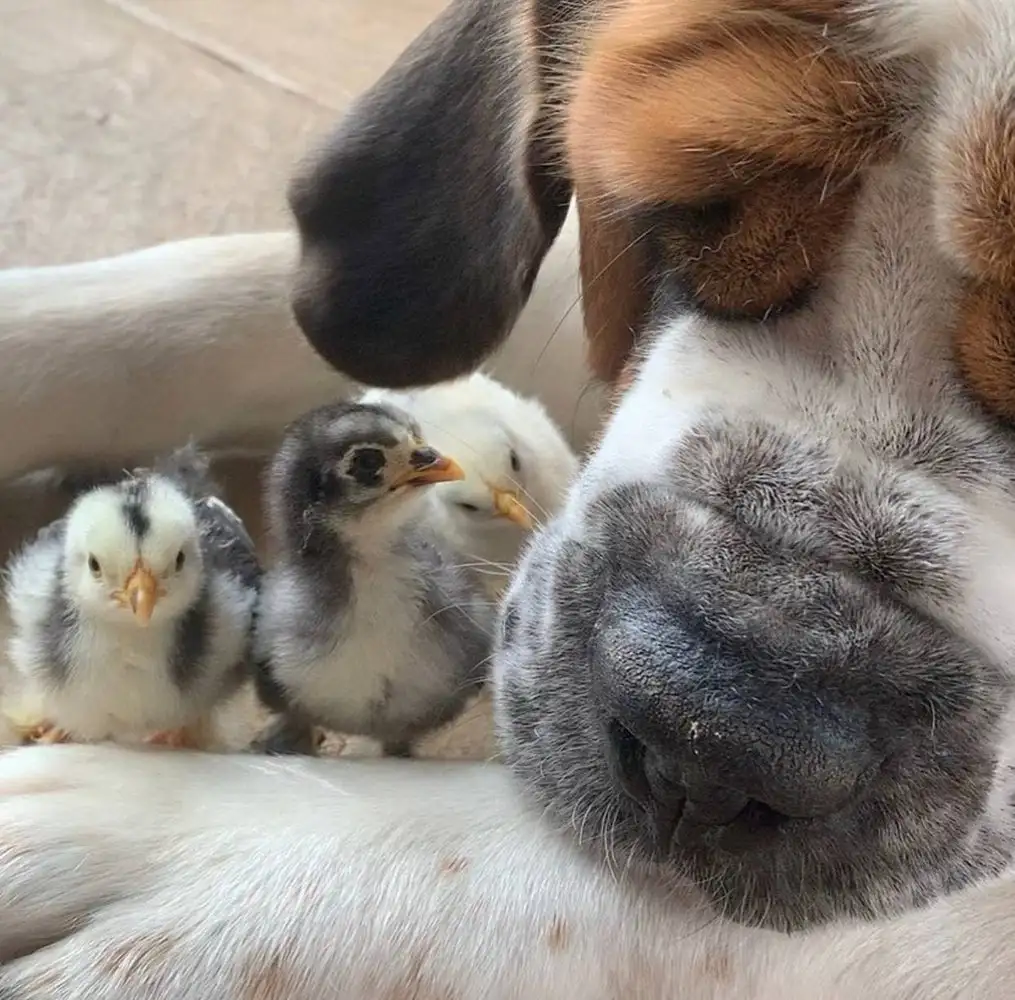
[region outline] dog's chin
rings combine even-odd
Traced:
[[[927,904],[935,898],[1000,872],[1011,862],[1015,782],[1007,750],[996,734],[1007,731],[1006,696],[988,697],[969,716],[982,722],[982,731],[973,740],[968,721],[956,725],[961,734],[951,744],[948,724],[939,721],[938,744],[917,742],[916,749],[887,760],[856,802],[821,818],[793,819],[751,804],[731,822],[691,839],[682,831],[679,801],[670,811],[644,808],[620,779],[590,679],[590,645],[601,622],[607,574],[592,547],[567,540],[555,524],[532,544],[505,600],[495,668],[498,729],[504,756],[529,801],[548,819],[618,876],[675,889],[694,888],[722,919],[784,931],[797,930],[840,919],[876,919]],[[949,759],[947,766],[929,767],[931,753]]]

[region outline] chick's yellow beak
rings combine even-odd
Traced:
[[[156,575],[145,564],[139,561],[127,578],[121,592],[122,602],[129,605],[137,621],[143,625],[149,625],[154,608],[161,593]]]
[[[520,502],[516,494],[510,491],[493,488],[494,508],[498,515],[506,518],[525,530],[530,530],[533,526],[533,520],[531,515],[524,505]]]
[[[406,471],[396,478],[393,485],[398,486],[406,485],[419,486],[445,482],[457,481],[465,479],[465,473],[455,460],[441,454],[434,449],[426,446],[422,446],[413,450],[409,459],[409,466]]]

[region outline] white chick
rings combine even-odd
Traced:
[[[519,395],[486,374],[476,373],[461,379],[416,390],[368,389],[361,398],[363,402],[386,402],[411,413],[428,441],[438,450],[455,454],[466,478],[436,487],[427,496],[436,520],[455,547],[469,556],[483,574],[488,592],[497,597],[506,584],[534,522],[542,523],[558,510],[578,466],[578,459],[540,402]]]
[[[9,645],[9,661],[23,682],[23,696],[42,711],[28,735],[45,742],[116,739],[196,748],[207,746],[212,737],[211,714],[218,703],[237,689],[248,674],[252,619],[261,574],[252,542],[238,517],[215,495],[203,454],[188,446],[154,470],[140,470],[115,483],[102,483],[80,494],[65,517],[47,527],[9,563],[5,588],[13,629]]]

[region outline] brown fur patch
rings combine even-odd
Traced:
[[[968,272],[979,278],[1015,286],[1015,104],[1006,102],[958,124],[955,129],[937,137],[938,222],[944,242],[957,256]]]
[[[568,149],[577,179],[608,189],[614,197],[636,204],[659,202],[692,204],[737,193],[791,165],[844,174],[894,150],[903,121],[890,68],[855,58],[833,45],[824,24],[841,21],[836,4],[768,3],[707,0],[674,4],[668,0],[630,0],[602,23],[576,82],[568,114]]]
[[[168,967],[168,959],[180,940],[175,936],[161,932],[135,938],[108,951],[101,959],[101,967],[109,975],[126,984],[141,982],[153,985],[163,980]]]
[[[991,410],[1008,419],[1015,419],[1015,292],[990,283],[971,285],[964,301],[955,338],[956,359],[968,386]]]
[[[611,213],[593,197],[587,199],[579,189],[577,200],[580,228],[580,268],[588,363],[593,374],[603,381],[612,382],[619,374],[636,341],[637,333],[647,317],[649,294],[649,273],[647,248],[644,238],[623,215]]]
[[[249,961],[241,979],[241,985],[238,995],[243,1000],[300,1000],[307,994],[277,955]]]
[[[453,856],[442,859],[439,866],[439,873],[446,876],[459,874],[465,871],[469,865],[468,859],[458,856]]]
[[[559,952],[565,950],[568,946],[570,942],[570,930],[564,919],[558,916],[554,918],[547,931],[546,938],[549,949],[553,952]]]
[[[831,185],[819,171],[796,168],[757,183],[740,198],[705,209],[677,211],[659,227],[669,269],[680,276],[703,306],[725,315],[760,319],[800,294],[824,272],[840,244],[843,232],[850,219],[858,182],[846,179]]]
[[[662,266],[681,277],[702,307],[725,314],[757,318],[791,302],[821,274],[839,245],[857,191],[857,171],[897,150],[911,109],[901,97],[914,78],[909,64],[859,58],[843,0],[621,0],[594,30],[570,91],[565,128],[567,155],[575,180],[582,226],[582,268],[590,362],[600,378],[615,379],[634,343],[648,303],[648,248],[629,249],[639,234],[631,219],[648,216],[655,235],[662,234]]]

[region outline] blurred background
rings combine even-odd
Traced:
[[[65,263],[128,250],[179,237],[286,227],[284,189],[293,165],[314,138],[324,132],[356,94],[376,79],[443,5],[442,0],[0,0],[0,266]]]

